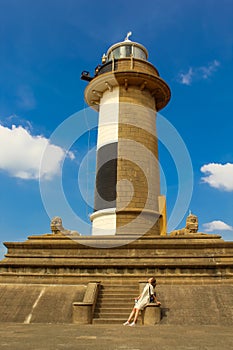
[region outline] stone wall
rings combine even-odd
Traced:
[[[13,322],[29,324],[30,323],[72,323],[72,302],[78,302],[83,300],[84,294],[86,289],[86,285],[58,285],[28,284],[20,284],[17,283],[13,284],[0,284],[0,322]]]
[[[158,297],[162,304],[162,317],[161,324],[178,325],[233,325],[233,284],[229,285],[226,284],[220,285],[211,284],[207,285],[159,285],[158,283],[157,292]]]

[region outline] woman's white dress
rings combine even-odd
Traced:
[[[147,283],[145,286],[141,295],[134,307],[137,309],[141,310],[145,308],[146,305],[150,303],[150,295],[154,295],[154,288],[151,284]]]

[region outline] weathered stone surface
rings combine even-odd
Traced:
[[[211,284],[197,285],[192,284],[184,285],[180,284],[172,285],[160,285],[158,282],[157,291],[157,295],[162,304],[161,309],[162,315],[161,324],[174,325],[225,325],[225,326],[233,324],[233,301],[232,297],[233,293],[233,284],[216,283],[212,282]]]
[[[83,300],[82,302],[74,302],[73,305],[73,323],[80,324],[91,324],[93,319],[96,303],[98,296],[99,287],[99,283],[88,283]]]
[[[86,287],[85,285],[42,285],[40,279],[37,279],[37,284],[21,284],[17,283],[17,279],[15,279],[15,283],[9,284],[0,284],[0,322],[13,322],[29,324],[30,323],[72,323],[72,302],[82,301],[85,293]]]
[[[91,324],[92,322],[93,315],[92,312],[92,304],[87,302],[85,302],[75,303],[77,302],[73,303],[73,317],[72,319],[73,323],[80,325],[87,324]]]
[[[43,350],[62,350],[66,349],[73,350],[87,350],[91,349],[100,350],[118,349],[131,350],[133,349],[142,350],[232,350],[232,326],[190,326],[184,325],[180,326],[168,325],[125,327],[121,325],[110,325],[112,324],[89,326],[82,326],[66,324],[61,325],[47,324],[31,324],[27,325],[16,323],[14,324],[0,324],[0,345],[1,349],[22,350]]]
[[[8,250],[5,258],[0,263],[0,304],[2,308],[0,318],[4,322],[25,322],[42,290],[45,292],[41,295],[29,321],[34,322],[44,322],[61,323],[72,322],[72,302],[83,302],[85,287],[89,282],[100,282],[103,286],[106,282],[111,285],[135,285],[135,297],[139,293],[138,283],[150,276],[156,276],[158,284],[157,288],[158,298],[161,302],[162,323],[169,324],[233,324],[233,242],[224,242],[219,235],[210,235],[192,234],[192,238],[188,236],[146,236],[129,243],[127,237],[79,237],[75,241],[66,236],[49,234],[51,235],[32,236],[25,242],[16,242],[6,243]],[[116,241],[126,245],[111,247]]]
[[[232,283],[233,277],[233,242],[224,242],[218,235],[197,235],[193,234],[192,238],[185,236],[170,237],[166,236],[146,236],[129,243],[128,237],[100,237],[96,238],[90,237],[82,237],[73,240],[66,236],[50,235],[32,236],[25,242],[11,242],[6,243],[8,250],[5,258],[0,263],[0,282],[12,282],[39,283],[60,283],[64,284],[81,283],[87,283],[91,281],[130,281],[138,283],[139,280],[145,280],[145,276],[155,275],[163,283],[210,283]],[[124,245],[112,247],[114,245],[126,243]]]
[[[142,321],[143,325],[150,325],[152,326],[160,323],[161,319],[161,311],[160,307],[158,307],[154,305],[151,303],[143,310]]]

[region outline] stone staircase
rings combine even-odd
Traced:
[[[94,313],[93,324],[120,324],[124,323],[127,319],[131,311],[134,304],[134,297],[139,296],[139,290],[138,285],[125,285],[109,284],[105,284],[100,286],[99,294],[98,297]]]
[[[233,286],[228,284],[218,285],[213,284],[205,285],[161,285],[159,283],[156,289],[158,298],[162,304],[161,308],[162,318],[160,324],[165,325],[224,325],[228,326],[233,324]],[[139,287],[137,283],[130,285],[105,284],[101,286],[94,314],[93,324],[121,324],[126,321],[133,306],[134,302],[133,298],[139,294]],[[141,324],[141,317],[139,315],[138,324]]]

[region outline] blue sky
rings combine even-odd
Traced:
[[[143,44],[149,50],[149,61],[154,64],[171,89],[172,98],[169,104],[161,113],[175,128],[184,141],[192,161],[194,185],[189,209],[198,216],[200,232],[220,233],[225,240],[233,240],[233,151],[232,147],[233,85],[233,19],[233,0],[191,0],[127,1],[109,2],[62,0],[31,1],[27,0],[0,0],[0,190],[0,209],[1,241],[24,241],[29,235],[49,232],[50,215],[44,205],[39,178],[40,160],[43,148],[48,145],[50,159],[41,175],[44,188],[48,188],[53,199],[51,183],[61,171],[65,196],[73,211],[85,221],[91,212],[91,203],[82,200],[78,186],[78,171],[87,151],[94,147],[96,138],[95,129],[82,135],[67,151],[55,141],[48,144],[49,137],[67,118],[87,107],[83,95],[86,83],[80,80],[80,73],[84,70],[92,71],[100,63],[102,54],[113,44],[123,40],[130,29],[133,33],[131,39]],[[168,217],[172,211],[177,195],[178,177],[170,155],[164,146],[160,144],[160,159],[167,183],[167,199]],[[90,183],[94,173],[90,165],[85,167],[80,180],[89,179],[83,185],[91,202]],[[72,224],[67,217],[63,217],[64,226],[71,228]],[[80,124],[85,123],[85,113],[79,115]],[[177,227],[184,227],[183,219]],[[0,249],[3,257],[3,245]],[[89,156],[93,157],[94,151]]]

